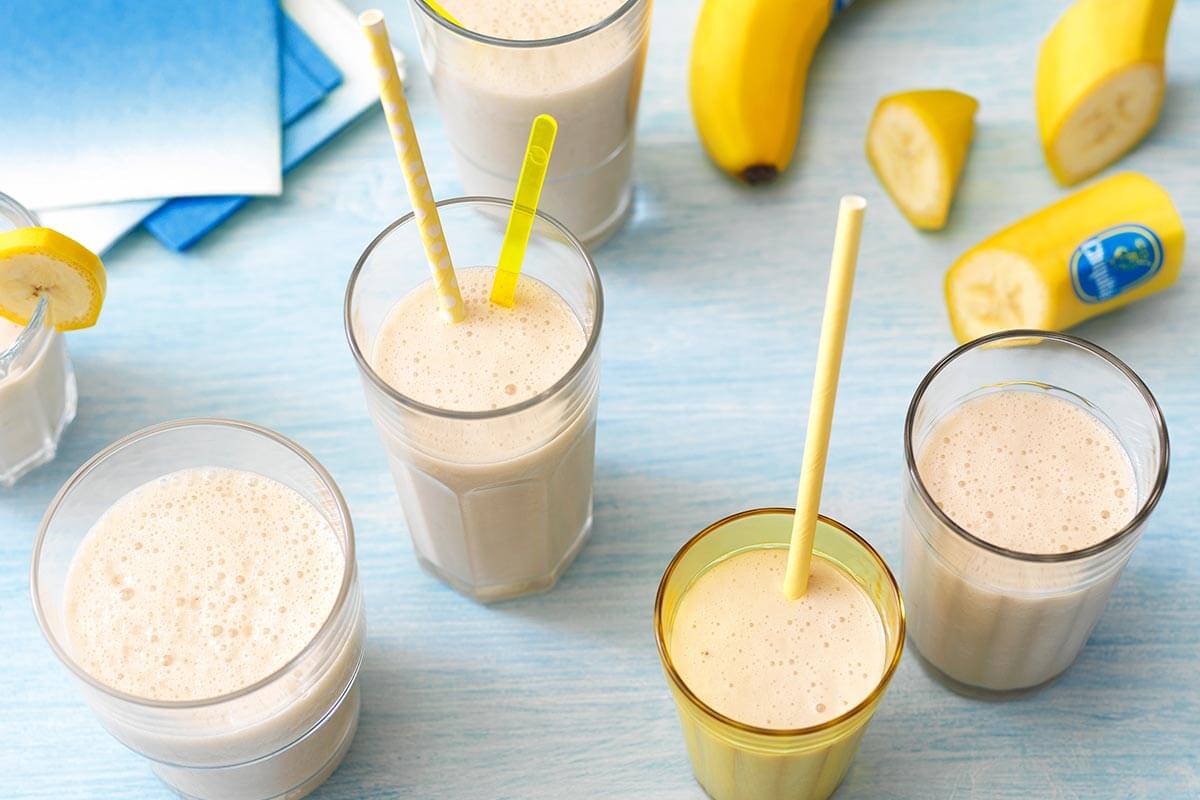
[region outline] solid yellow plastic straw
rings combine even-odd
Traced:
[[[784,585],[785,594],[790,599],[797,599],[806,592],[810,572],[813,546],[844,341],[866,201],[862,196],[843,196],[840,204],[809,413],[802,467]]]
[[[543,113],[534,119],[502,245],[501,251],[490,297],[492,303],[508,308],[514,305],[516,287],[557,132],[556,119]]]
[[[458,20],[448,13],[444,7],[434,0],[426,0],[426,3],[439,15],[451,23],[460,27],[464,27],[458,21]]]
[[[381,101],[396,154],[399,160],[436,290],[442,315],[448,322],[455,323],[465,320],[465,310],[427,175],[404,94],[402,82],[397,71],[382,12],[377,10],[368,10],[359,15],[358,21],[369,43],[378,78]]]

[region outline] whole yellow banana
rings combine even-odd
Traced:
[[[693,42],[690,70],[690,98],[695,123],[707,153],[721,169],[752,184],[770,180],[785,169],[791,160],[801,121],[807,75],[812,56],[831,19],[850,0],[704,0]]]

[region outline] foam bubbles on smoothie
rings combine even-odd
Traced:
[[[624,107],[639,61],[635,59],[630,36],[611,30],[607,34],[589,37],[585,45],[541,48],[471,48],[445,61],[446,81],[461,82],[462,86],[447,84],[444,93],[466,91],[465,95],[448,103],[450,118],[460,113],[489,115],[490,109],[474,107],[472,103],[499,103],[502,109],[493,113],[497,119],[511,117],[520,104],[533,103],[539,112],[549,110],[544,103],[550,102],[562,128],[552,172],[578,161],[580,153],[594,152],[599,146],[605,155],[617,149],[628,132],[624,121],[593,114],[581,118],[600,125],[596,130],[580,121],[576,107]],[[536,40],[573,34],[606,20],[622,6],[623,0],[442,0],[446,10],[468,29],[501,39]],[[594,162],[584,160],[572,169],[588,171],[596,166]],[[519,161],[525,140],[523,134],[513,156]],[[581,137],[593,138],[593,144],[581,143]]]
[[[933,500],[953,521],[983,540],[1015,551],[1044,554],[1076,551],[1109,538],[1131,519],[1136,510],[1137,490],[1131,461],[1113,432],[1097,418],[1078,405],[1042,392],[1003,390],[973,398],[949,413],[935,425],[918,454],[918,471]]]
[[[467,315],[465,322],[447,325],[439,314],[435,290],[430,280],[413,290],[391,309],[377,336],[371,360],[373,369],[394,389],[427,405],[455,411],[486,411],[514,405],[541,393],[567,374],[587,345],[584,331],[571,308],[555,291],[526,274],[518,282],[514,307],[509,310],[488,301],[495,269],[475,267],[457,270],[457,276]]]
[[[225,469],[195,469],[173,473],[139,487],[120,499],[97,521],[74,555],[66,586],[66,620],[71,651],[84,669],[102,683],[137,696],[162,700],[204,699],[235,691],[273,674],[307,645],[331,611],[341,585],[344,563],[340,542],[325,518],[295,490],[254,473]]]
[[[786,599],[782,587],[788,551],[782,548],[764,548],[741,553],[710,568],[689,588],[678,606],[670,641],[670,656],[683,682],[711,708],[741,722],[765,728],[786,729],[806,727],[840,716],[866,698],[879,683],[885,667],[886,643],[882,622],[870,598],[851,578],[827,560],[815,557],[806,595],[796,600]]]
[[[611,16],[626,0],[442,0],[441,4],[449,14],[470,30],[497,38],[520,40],[530,40],[550,38],[566,35],[589,27]]]

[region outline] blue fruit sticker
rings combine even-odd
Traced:
[[[1104,230],[1080,244],[1071,255],[1069,266],[1073,288],[1080,301],[1093,304],[1105,302],[1148,281],[1161,269],[1164,260],[1161,240],[1152,230],[1140,224],[1128,223]]]

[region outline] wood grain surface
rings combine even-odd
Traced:
[[[0,498],[0,797],[152,799],[169,796],[141,761],[105,735],[36,629],[28,595],[28,561],[40,516],[59,485],[88,457],[121,435],[162,420],[199,415],[243,418],[277,429],[312,451],[334,473],[354,512],[369,625],[361,727],[346,761],[315,798],[698,798],[653,644],[650,610],[661,571],[681,543],[716,518],[750,507],[792,502],[838,195],[856,191],[870,200],[822,509],[863,533],[897,566],[902,492],[901,424],[911,393],[927,369],[953,345],[942,302],[941,275],[956,255],[993,230],[1063,195],[1044,167],[1033,119],[1032,83],[1037,47],[1065,0],[859,0],[837,20],[815,58],[795,166],[776,184],[751,190],[724,179],[701,153],[686,103],[686,64],[699,0],[657,0],[638,134],[636,212],[624,231],[596,253],[607,291],[593,538],[554,592],[492,607],[474,605],[419,571],[342,331],[342,296],[349,270],[371,236],[410,206],[377,108],[288,177],[283,198],[257,201],[185,256],[169,253],[140,231],[109,254],[110,295],[98,328],[69,336],[81,389],[80,411],[56,459]],[[1200,798],[1200,438],[1200,245],[1193,243],[1179,284],[1169,292],[1076,329],[1126,360],[1158,395],[1172,432],[1173,460],[1169,487],[1087,648],[1063,679],[1031,697],[1000,703],[964,699],[931,680],[909,650],[838,798]],[[915,233],[890,203],[863,158],[863,133],[877,98],[893,90],[946,85],[980,99],[976,141],[948,228],[933,235]],[[1167,186],[1194,237],[1200,225],[1200,1],[1179,0],[1169,44],[1169,92],[1160,124],[1120,168],[1142,171]],[[403,2],[383,4],[414,76],[408,91],[435,191],[445,197],[460,191]]]

